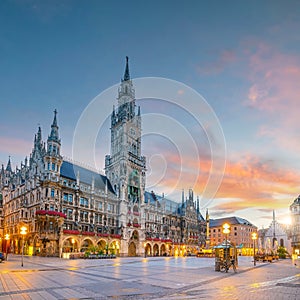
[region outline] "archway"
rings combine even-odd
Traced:
[[[129,243],[128,250],[128,256],[134,256],[138,255],[136,253],[136,246],[134,242],[133,241]]]
[[[83,240],[81,244],[80,251],[81,252],[85,252],[89,248],[93,246],[93,242],[88,238],[87,238]]]
[[[161,255],[166,256],[167,256],[167,252],[165,244],[162,244],[161,247],[161,252],[160,250]]]
[[[107,244],[105,240],[100,240],[99,242],[98,240],[97,246],[99,250],[100,251],[104,253],[105,253],[107,247],[106,246]]]
[[[78,241],[75,239],[70,237],[64,241],[63,246],[63,252],[69,253],[70,252],[75,252],[79,250],[77,250],[78,248]]]
[[[119,241],[114,240],[114,241],[111,242],[109,246],[109,250],[110,254],[117,255],[118,257],[120,250],[120,248]]]
[[[151,246],[148,242],[147,244],[146,242],[145,251],[146,256],[152,256],[152,251]]]
[[[159,249],[158,244],[155,244],[153,247],[153,255],[155,256],[159,256]]]

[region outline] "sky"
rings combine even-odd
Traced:
[[[136,89],[137,103],[141,108],[143,123],[142,150],[147,159],[147,188],[179,202],[182,192],[192,188],[200,200],[202,214],[208,208],[211,218],[230,216],[244,217],[260,228],[270,226],[274,209],[278,222],[288,221],[290,205],[300,192],[300,163],[299,158],[300,138],[299,106],[300,88],[300,1],[161,1],[66,1],[2,0],[0,4],[0,101],[1,105],[0,136],[0,162],[6,166],[9,155],[15,168],[32,151],[34,135],[40,125],[45,142],[50,131],[54,108],[58,111],[59,134],[62,140],[62,154],[103,171],[105,155],[110,153],[109,113],[117,103],[118,87],[125,68],[125,57],[129,56],[130,74]],[[83,151],[74,158],[74,146],[77,142],[87,149],[93,149],[90,153]],[[80,142],[84,135],[91,136],[92,131],[97,133],[92,145]],[[83,120],[87,120],[89,128],[82,127]]]

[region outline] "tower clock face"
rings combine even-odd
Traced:
[[[139,178],[138,174],[136,170],[135,170],[130,174],[129,181],[129,185],[131,186],[138,187],[139,185]]]

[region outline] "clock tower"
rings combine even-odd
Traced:
[[[105,161],[105,167],[106,175],[110,180],[116,193],[122,201],[137,203],[144,203],[146,162],[146,158],[141,155],[141,121],[140,106],[136,112],[135,96],[135,92],[129,72],[128,57],[126,57],[126,65],[125,72],[118,91],[118,105],[116,110],[114,106],[111,116],[111,154],[106,156]]]
[[[105,171],[120,201],[120,209],[119,214],[120,226],[126,227],[125,233],[129,236],[133,230],[129,230],[128,227],[132,226],[135,231],[140,231],[144,223],[141,219],[142,215],[141,210],[143,206],[144,200],[146,168],[146,158],[141,155],[141,118],[140,107],[136,108],[135,97],[135,92],[129,71],[128,57],[126,57],[126,63],[125,72],[118,91],[117,104],[117,108],[114,107],[111,116],[111,154],[105,156]],[[138,255],[138,248],[136,250]]]

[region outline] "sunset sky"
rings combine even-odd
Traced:
[[[66,1],[2,0],[0,4],[0,96],[1,105],[0,162],[6,166],[9,155],[15,168],[32,150],[34,135],[40,125],[45,142],[49,133],[54,109],[58,110],[59,131],[62,141],[62,154],[103,171],[104,155],[110,152],[109,113],[117,102],[117,89],[124,72],[125,57],[129,56],[130,71],[143,117],[143,153],[147,158],[148,179],[147,188],[177,201],[181,201],[181,190],[193,189],[200,198],[202,214],[208,208],[212,218],[235,216],[244,217],[260,228],[269,226],[274,208],[278,222],[286,222],[289,214],[289,206],[300,193],[300,34],[300,1],[294,1],[111,1]],[[97,141],[92,145],[84,144],[85,149],[94,148],[95,155],[74,156],[73,144],[85,115],[97,133]],[[168,86],[166,79],[171,80],[166,102],[159,97]],[[153,79],[139,80],[148,77],[161,78],[162,88],[157,88]],[[205,193],[215,188],[213,200]],[[206,182],[217,179],[221,181],[210,186]],[[193,91],[198,94],[193,102],[192,97]],[[145,90],[153,85],[153,93]],[[82,131],[87,135],[93,130]]]

